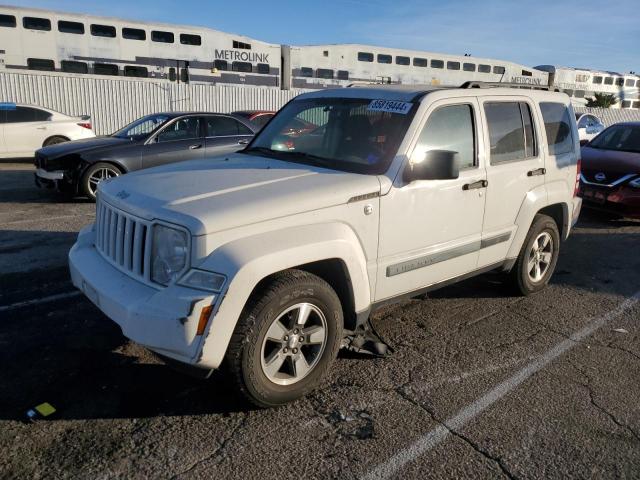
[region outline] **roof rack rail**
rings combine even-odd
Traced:
[[[460,88],[468,89],[471,88],[500,88],[498,87],[510,88],[529,89],[551,91],[559,92],[561,90],[545,85],[539,85],[529,84],[510,82],[495,82],[473,81],[467,81],[460,86]]]

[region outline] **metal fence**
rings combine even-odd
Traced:
[[[595,115],[600,118],[605,126],[609,126],[615,123],[633,121],[640,121],[640,110],[634,109],[612,109],[596,108],[574,107],[574,110],[578,113],[587,113]]]
[[[131,80],[85,77],[71,77],[55,75],[0,73],[0,100],[38,105],[69,115],[91,115],[96,134],[108,134],[141,116],[161,111],[202,111],[225,112],[248,109],[258,109],[277,110],[288,101],[306,90],[292,90],[284,91],[269,87],[234,86],[193,84],[170,84],[166,82],[147,80]]]

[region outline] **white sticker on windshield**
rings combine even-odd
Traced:
[[[375,111],[395,113],[406,115],[410,110],[413,105],[414,104],[409,102],[395,101],[377,99],[371,101],[367,109],[369,111]]]

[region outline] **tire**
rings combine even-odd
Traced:
[[[516,262],[509,275],[509,283],[516,293],[525,296],[538,292],[546,287],[555,269],[558,259],[560,244],[560,236],[556,222],[549,216],[537,214],[530,228]]]
[[[89,166],[83,174],[81,178],[81,182],[79,188],[80,193],[88,197],[91,201],[95,201],[97,185],[100,181],[106,178],[112,178],[120,175],[123,173],[119,168],[112,164],[104,162],[99,162]]]
[[[302,397],[315,388],[325,376],[336,357],[342,340],[343,326],[343,314],[340,301],[334,290],[322,279],[312,274],[299,270],[289,270],[278,274],[263,288],[252,296],[245,307],[230,341],[225,361],[238,390],[244,398],[254,405],[263,408],[279,406]],[[306,322],[296,336],[296,320],[300,315],[302,305],[306,305],[303,310],[309,312]]]
[[[61,136],[54,136],[45,140],[44,144],[43,142],[43,147],[45,147],[69,141],[69,139],[65,137]]]

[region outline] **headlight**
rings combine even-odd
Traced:
[[[220,292],[225,283],[226,277],[220,274],[201,270],[193,269],[178,283],[181,285],[202,290],[213,292]]]
[[[640,176],[630,182],[629,181],[629,185],[635,188],[640,188]]]
[[[188,244],[186,232],[162,225],[156,225],[153,227],[152,250],[152,259],[151,280],[165,286],[174,281],[186,266],[188,253]]]

